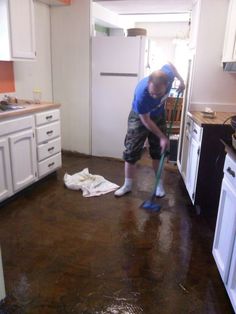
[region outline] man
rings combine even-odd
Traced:
[[[141,80],[138,84],[135,90],[131,111],[128,120],[128,129],[125,140],[125,150],[123,154],[123,157],[125,161],[125,181],[122,187],[115,191],[115,196],[122,196],[132,190],[133,180],[135,172],[136,163],[141,157],[145,141],[148,137],[149,145],[149,152],[152,159],[153,168],[156,174],[161,154],[169,148],[169,141],[165,134],[166,128],[166,122],[164,118],[164,105],[172,86],[175,76],[180,82],[178,91],[183,91],[185,87],[183,79],[172,64],[168,63],[163,66],[160,70],[154,72],[149,76]],[[162,179],[160,179],[156,192],[156,197],[164,197],[165,193]]]

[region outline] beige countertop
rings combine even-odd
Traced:
[[[231,116],[236,115],[236,112],[216,112],[216,114],[215,118],[207,118],[203,117],[203,114],[199,111],[190,111],[192,112],[188,112],[188,116],[192,118],[197,124],[201,126],[204,125],[219,125],[223,124],[226,120],[228,118]],[[228,124],[230,123],[230,119],[225,123]]]
[[[6,118],[11,118],[17,117],[22,115],[31,114],[33,113],[42,111],[55,109],[60,107],[60,104],[56,104],[48,102],[43,102],[39,104],[37,104],[25,102],[24,103],[21,102],[15,105],[23,106],[25,108],[8,111],[0,111],[0,120],[2,120]]]

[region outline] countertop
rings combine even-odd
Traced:
[[[60,107],[60,104],[56,104],[48,102],[43,102],[39,104],[24,102],[25,103],[20,102],[20,103],[14,105],[24,106],[23,107],[25,108],[9,111],[0,111],[0,120],[2,120],[6,118],[11,118],[17,117],[22,115],[31,114],[33,113],[42,111],[55,109]]]
[[[236,112],[216,112],[216,117],[212,119],[213,118],[205,118],[200,111],[190,111],[192,112],[188,112],[188,116],[192,118],[197,124],[201,126],[206,125],[220,125],[224,123],[226,119],[230,117],[231,116],[236,115]],[[229,120],[224,124],[230,124],[230,120]]]

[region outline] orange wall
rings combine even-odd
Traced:
[[[0,61],[0,93],[11,92],[15,92],[14,71],[13,70],[13,62],[10,62]]]
[[[61,2],[65,4],[69,4],[67,5],[71,4],[71,0],[58,0]]]

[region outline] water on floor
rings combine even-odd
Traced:
[[[123,180],[123,163],[114,160],[67,155],[63,159],[63,167],[56,176],[52,176],[29,189],[0,208],[0,241],[2,250],[7,298],[0,306],[0,313],[59,314],[73,313],[86,314],[206,314],[224,314],[233,313],[230,303],[211,254],[213,237],[213,233],[202,216],[196,216],[176,167],[167,165],[166,170],[165,184],[167,196],[159,201],[162,207],[161,213],[150,213],[138,207],[149,196],[153,185],[154,178],[149,162],[144,162],[138,165],[136,183],[133,192],[121,198],[115,198],[112,193],[103,196],[91,198],[83,198],[80,192],[68,190],[63,186],[63,176],[66,171],[71,174],[88,167],[91,173],[102,175],[110,181],[121,184]]]

